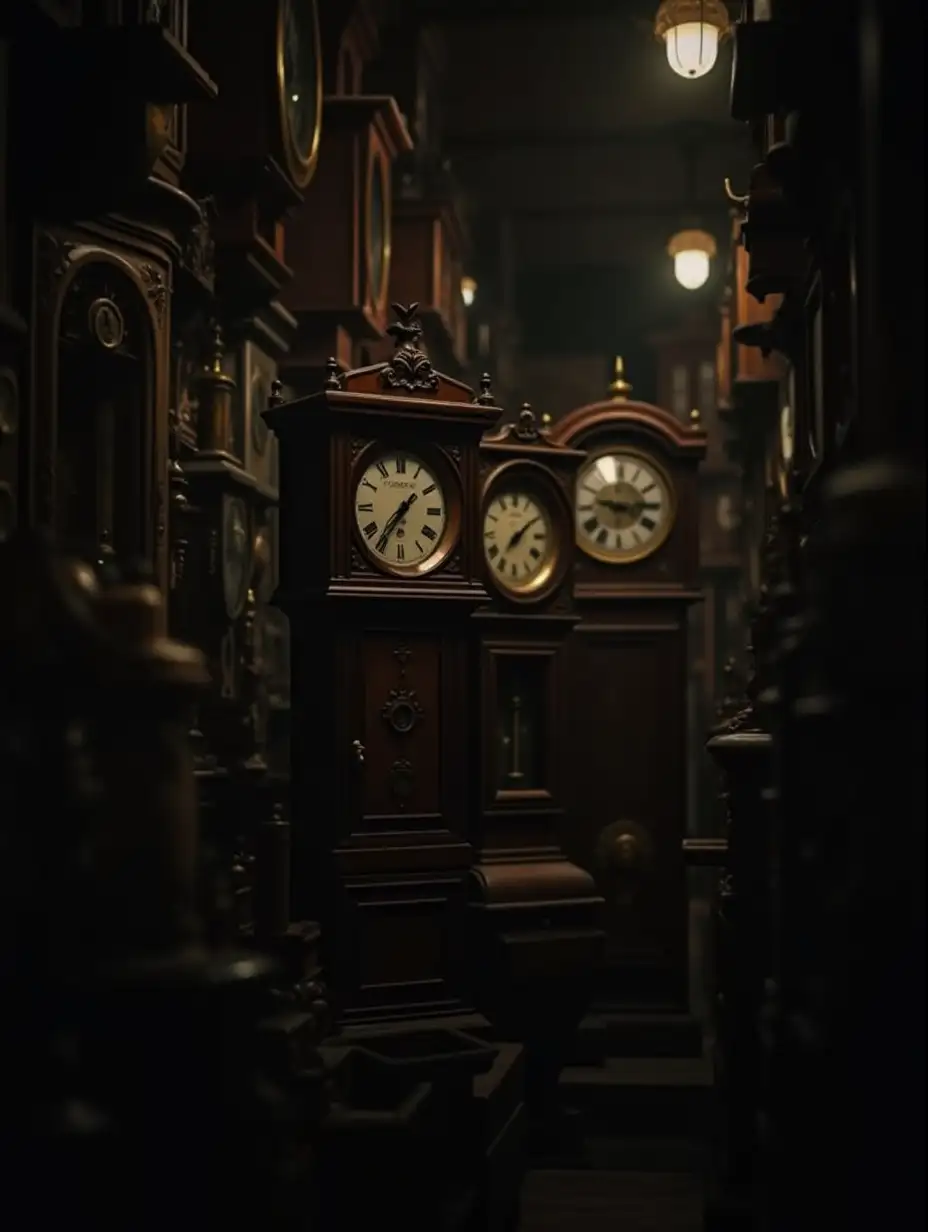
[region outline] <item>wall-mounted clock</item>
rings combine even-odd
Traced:
[[[627,564],[642,560],[656,552],[664,544],[671,532],[676,514],[676,496],[673,484],[663,466],[644,451],[607,447],[595,453],[581,470],[578,480],[576,499],[576,524],[577,542],[581,549],[596,560],[610,564]]]
[[[317,161],[321,134],[323,81],[319,24],[316,0],[279,0],[278,15],[277,52],[278,87],[283,131],[283,147],[291,177],[298,188],[306,187],[310,181]]]
[[[460,493],[449,465],[438,450],[428,450],[428,457],[374,444],[364,451],[357,463],[353,488],[354,517],[357,543],[368,558],[381,570],[399,576],[422,575],[438,567],[453,548],[460,534]]]
[[[222,582],[225,607],[229,619],[235,620],[241,614],[246,596],[251,568],[252,548],[252,538],[249,528],[249,510],[243,497],[227,493],[223,497],[222,536]]]
[[[531,462],[518,463],[506,462],[490,475],[485,488],[483,522],[483,546],[489,582],[508,599],[520,602],[536,602],[546,597],[554,587],[560,584],[566,563],[565,555],[570,533],[569,525],[565,527],[562,509],[543,472]]]

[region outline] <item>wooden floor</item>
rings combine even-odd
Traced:
[[[528,1174],[523,1192],[521,1232],[701,1232],[701,1182],[698,1176],[685,1172],[575,1171],[541,1170]]]

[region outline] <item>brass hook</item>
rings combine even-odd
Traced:
[[[749,201],[749,193],[741,196],[734,193],[730,179],[725,176],[724,183],[724,191],[729,201],[738,206],[743,208],[747,206]]]

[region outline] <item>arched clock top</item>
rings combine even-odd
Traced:
[[[623,430],[654,439],[671,455],[699,460],[705,455],[707,439],[701,423],[692,421],[684,425],[671,413],[653,404],[625,399],[612,398],[574,409],[562,418],[551,430],[549,438],[552,444],[571,445],[585,445],[621,425]]]

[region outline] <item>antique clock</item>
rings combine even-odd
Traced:
[[[471,874],[470,910],[474,928],[470,954],[479,1009],[489,1017],[504,1038],[518,1038],[526,1044],[529,1108],[543,1126],[557,1110],[557,1079],[570,1040],[589,999],[603,935],[598,917],[602,902],[591,875],[566,858],[559,843],[566,824],[564,780],[569,749],[561,701],[562,645],[578,619],[572,596],[574,547],[573,524],[574,479],[584,454],[567,446],[551,444],[526,403],[517,422],[483,438],[480,461],[483,490],[481,539],[488,600],[475,614],[480,646],[481,737],[475,776],[480,790],[474,839],[478,857]]]
[[[452,1012],[463,1007],[461,940],[471,848],[467,837],[475,800],[468,771],[476,724],[471,705],[474,645],[472,612],[487,600],[480,543],[478,451],[481,436],[499,417],[485,378],[481,394],[435,371],[419,344],[421,329],[413,306],[394,306],[398,321],[389,328],[397,347],[390,361],[342,374],[334,357],[323,390],[272,408],[266,417],[279,438],[281,466],[281,576],[276,600],[289,617],[292,647],[292,808],[295,902],[323,923],[326,964],[342,1023]]]
[[[252,586],[255,563],[255,542],[271,495],[242,466],[233,446],[233,405],[237,384],[223,370],[224,351],[221,330],[215,325],[212,358],[198,379],[197,452],[183,464],[191,499],[199,515],[194,523],[196,541],[193,552],[206,587],[199,593],[204,599],[193,614],[195,640],[208,656],[214,687],[200,715],[209,748],[222,751],[222,762],[230,769],[250,755],[237,705],[241,681],[242,632],[240,624]]]
[[[576,539],[575,592],[581,620],[566,652],[569,780],[565,799],[572,823],[564,838],[568,855],[594,874],[605,899],[606,952],[597,995],[602,1004],[633,1003],[682,1009],[687,999],[687,907],[682,845],[687,823],[688,608],[699,599],[698,465],[705,453],[706,438],[697,421],[683,424],[670,411],[629,399],[630,385],[617,377],[610,399],[570,411],[551,431],[551,442],[587,451],[577,478],[574,518]]]
[[[411,139],[394,100],[389,96],[327,96],[324,103],[325,137],[313,188],[287,225],[287,247],[295,274],[282,299],[299,323],[298,340],[286,364],[285,376],[288,386],[301,393],[318,387],[324,378],[328,359],[334,357],[344,371],[362,357],[359,348],[382,339],[385,325],[390,274],[392,207],[392,164],[396,155],[411,149]]]
[[[228,319],[251,311],[253,298],[270,300],[292,276],[284,260],[284,214],[299,203],[315,172],[321,146],[322,116],[322,61],[316,0],[242,0],[235,13],[236,24],[249,37],[229,38],[229,8],[219,0],[206,0],[190,7],[189,44],[209,63],[219,85],[219,98],[212,108],[191,109],[188,124],[189,182],[212,199],[216,215],[213,229],[217,247],[217,287]]]

